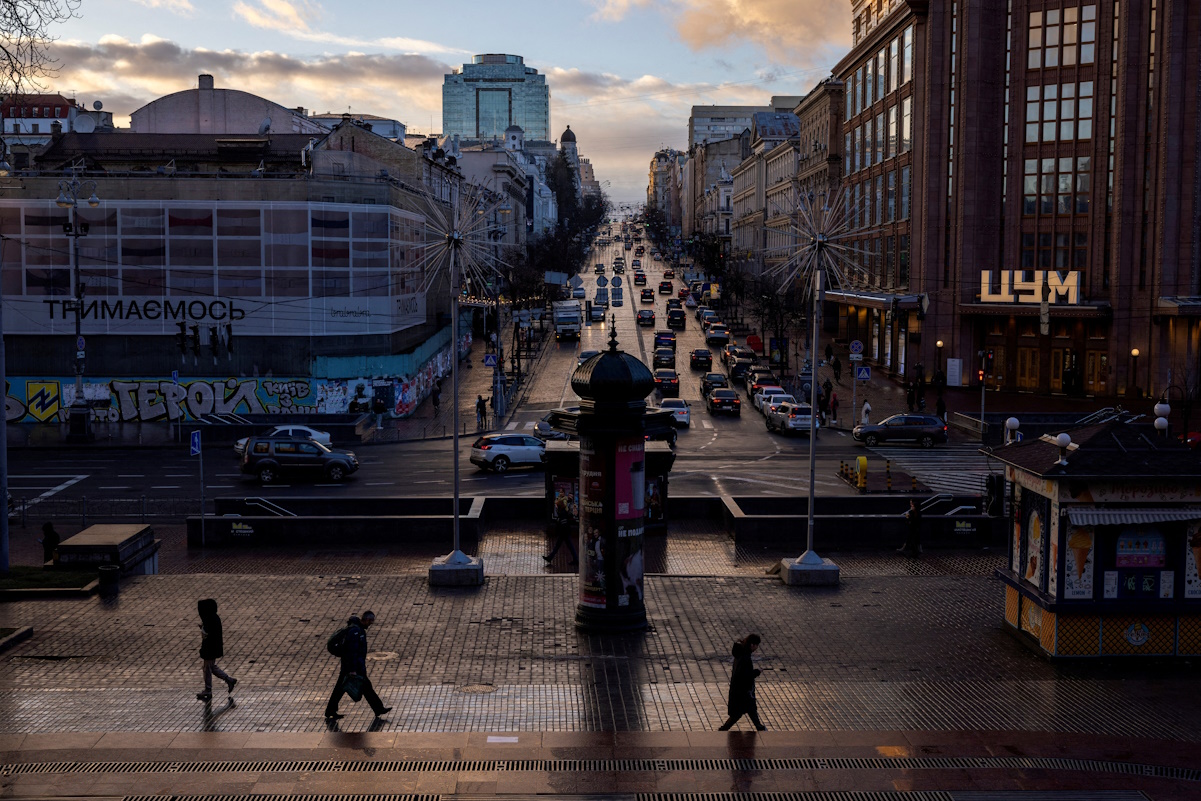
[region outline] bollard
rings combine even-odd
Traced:
[[[98,567],[99,581],[99,592],[102,597],[111,597],[117,595],[119,591],[119,584],[120,568],[115,565],[102,565]]]

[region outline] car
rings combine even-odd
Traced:
[[[662,397],[679,397],[679,381],[677,373],[674,369],[664,368],[655,370],[654,375],[656,390]]]
[[[653,289],[646,288],[641,291],[640,296],[641,303],[655,303],[655,295]]]
[[[707,349],[697,349],[691,351],[689,361],[690,369],[708,371],[712,369],[712,353]]]
[[[632,268],[641,268],[641,260],[638,258],[634,258],[631,262]]]
[[[731,382],[742,382],[747,374],[755,364],[749,359],[735,359],[727,364],[727,373]]]
[[[489,469],[497,473],[505,473],[511,466],[530,465],[542,465],[545,460],[546,443],[538,437],[510,432],[483,435],[472,444],[469,460],[482,470]]]
[[[583,350],[578,354],[577,361],[577,366],[581,365],[589,359],[599,354],[600,350]]]
[[[774,405],[765,415],[765,424],[768,431],[777,431],[781,432],[798,431],[809,433],[811,422],[815,428],[820,428],[820,420],[812,420],[812,410],[810,406],[793,402],[782,402]]]
[[[709,392],[715,388],[729,388],[729,383],[727,379],[723,374],[710,372],[701,377],[700,384],[700,394],[702,399],[706,398]]]
[[[674,293],[674,288],[671,281],[663,281],[659,284],[658,293],[663,294],[670,295]]]
[[[766,398],[762,403],[761,410],[765,416],[783,403],[801,404],[792,394],[775,394]]]
[[[854,439],[872,447],[881,442],[913,442],[930,449],[936,443],[944,443],[948,440],[947,425],[935,415],[897,414],[885,419],[878,424],[860,425],[854,428],[852,434]]]
[[[291,473],[338,482],[359,469],[359,462],[353,452],[333,449],[324,444],[308,438],[273,436],[249,437],[241,459],[240,469],[242,473],[256,475],[262,484],[273,484],[282,474]]]
[[[299,439],[310,439],[329,447],[331,443],[331,437],[329,433],[301,425],[292,424],[277,426],[259,436],[292,438]],[[237,440],[234,445],[235,454],[240,459],[245,451],[249,437],[245,437]]]
[[[594,321],[604,321],[605,310],[604,306],[598,305],[592,305],[590,313],[591,319]]]
[[[700,304],[696,306],[694,314],[698,322],[702,320],[705,313],[713,310],[708,305],[704,304]]]
[[[768,369],[761,365],[751,368],[744,380],[748,396],[752,396],[758,392],[762,386],[781,386],[781,382],[779,378]]]
[[[664,270],[664,278],[674,278],[675,274],[674,269],[669,267]]]
[[[729,330],[724,324],[713,324],[707,330],[705,336],[705,343],[711,345],[715,344],[720,345],[728,343],[730,337]]]
[[[674,351],[676,348],[676,333],[672,330],[660,330],[655,332],[655,337],[653,343],[653,348],[665,347],[669,347]]]
[[[766,413],[768,404],[777,396],[789,396],[789,392],[781,387],[777,386],[763,386],[756,393],[751,396],[751,401],[753,406],[762,413]]]
[[[653,260],[656,261],[660,261],[662,260],[662,256],[658,253],[654,253],[653,256]]]
[[[673,423],[680,427],[686,428],[690,427],[690,404],[685,400],[677,398],[664,398],[660,404],[660,409],[673,412]]]
[[[667,313],[667,324],[669,328],[674,329],[682,330],[686,328],[686,317],[685,312],[681,309],[670,309]]]
[[[604,263],[598,263],[595,265],[594,272],[596,274],[604,274],[606,269]]]
[[[723,364],[728,364],[731,359],[739,358],[748,359],[754,362],[757,357],[757,353],[752,349],[744,345],[740,345],[735,343],[731,343],[721,349],[720,356]]]
[[[709,309],[700,314],[699,317],[703,330],[707,330],[710,324],[714,322],[720,322],[719,315],[713,310]]]
[[[674,369],[675,365],[675,352],[671,348],[663,347],[654,349],[652,357],[652,367],[655,368],[665,367]]]
[[[571,294],[573,299],[586,299],[586,287],[582,286],[574,287]]]
[[[641,326],[654,326],[656,321],[655,313],[653,309],[643,309],[638,311],[637,316],[637,324]]]
[[[677,297],[682,301],[690,297],[691,293],[687,287],[681,287],[677,293]]]
[[[708,412],[712,415],[722,412],[730,413],[740,417],[741,401],[734,389],[722,388],[713,388],[706,397],[706,404]]]
[[[544,441],[565,441],[578,439],[578,436],[554,429],[551,425],[551,417],[556,413],[552,411],[546,413],[535,424],[534,435]],[[566,411],[574,411],[578,412],[579,407],[570,407],[563,410]]]
[[[647,283],[647,276],[643,273],[639,272],[634,274],[634,284],[638,286],[645,286]]]
[[[613,270],[615,274],[624,274],[625,270],[624,264],[620,261],[615,261],[614,263]]]
[[[679,298],[669,298],[666,303],[666,307],[668,310],[677,309],[682,310],[682,304]]]

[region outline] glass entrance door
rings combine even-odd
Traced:
[[[1034,391],[1039,389],[1039,370],[1040,352],[1037,347],[1020,347],[1017,354],[1018,358],[1018,365],[1016,381],[1018,390]]]
[[[1109,394],[1108,385],[1108,376],[1109,372],[1108,355],[1105,351],[1097,350],[1088,350],[1086,356],[1085,387],[1086,394],[1096,396],[1104,396]]]

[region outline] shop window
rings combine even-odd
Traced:
[[[1038,335],[1038,321],[1032,318],[1021,318],[1018,322],[1018,334],[1022,337],[1034,337]]]

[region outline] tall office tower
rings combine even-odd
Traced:
[[[527,140],[550,140],[549,90],[545,77],[532,68],[525,66],[522,56],[502,54],[474,55],[471,63],[463,65],[462,69],[444,76],[443,95],[443,136],[458,134],[461,139],[476,140],[496,137],[503,140],[505,129],[514,124],[521,127]]]

